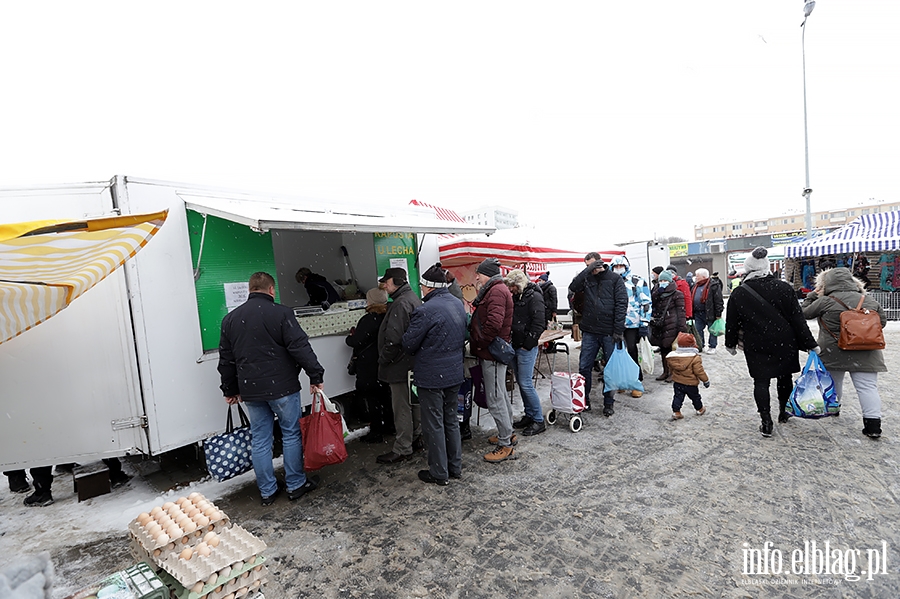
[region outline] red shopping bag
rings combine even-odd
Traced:
[[[317,393],[313,399],[310,414],[300,418],[300,422],[304,460],[304,467],[306,471],[314,471],[328,465],[339,464],[346,460],[348,456],[344,441],[342,418],[332,403],[321,393]],[[326,409],[329,405],[333,410]]]

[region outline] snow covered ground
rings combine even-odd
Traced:
[[[900,414],[896,390],[900,384],[900,323],[891,322],[886,329],[888,371],[878,379],[884,406],[884,437],[877,442],[862,437],[858,401],[848,379],[841,418],[822,421],[796,421],[777,426],[773,439],[761,439],[743,357],[721,353],[703,358],[714,385],[702,393],[711,413],[698,419],[689,409],[684,421],[670,422],[671,387],[649,380],[644,398],[618,397],[616,416],[607,420],[595,413],[586,416],[584,432],[573,434],[559,425],[540,436],[519,441],[520,460],[497,466],[481,461],[492,420],[484,411],[473,441],[464,443],[464,479],[440,490],[417,481],[415,471],[425,460],[388,467],[374,464],[374,456],[390,447],[349,442],[350,460],[323,473],[323,487],[296,505],[283,500],[268,510],[259,507],[252,471],[223,484],[206,478],[161,495],[137,475],[123,488],[78,504],[69,476],[56,477],[53,493],[57,503],[45,508],[27,508],[4,484],[0,489],[0,566],[21,552],[50,551],[60,576],[53,596],[61,598],[111,571],[130,565],[125,527],[140,512],[195,491],[222,506],[231,518],[267,542],[272,563],[268,597],[327,596],[489,596],[483,585],[497,584],[496,597],[520,588],[541,596],[674,596],[679,589],[698,596],[754,597],[766,587],[752,587],[740,573],[741,543],[788,542],[814,538],[873,548],[885,541],[890,552],[888,573],[870,583],[843,580],[841,590],[820,586],[781,588],[798,596],[896,596],[900,593],[898,497]],[[549,383],[539,378],[538,393],[548,405]],[[571,552],[578,560],[548,556],[550,550]]]

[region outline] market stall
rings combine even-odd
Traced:
[[[810,290],[814,287],[814,276],[824,268],[839,266],[850,268],[857,277],[865,281],[871,295],[883,306],[889,319],[900,320],[900,212],[880,212],[861,216],[838,230],[823,236],[785,247],[785,278],[799,289]]]
[[[493,257],[500,260],[502,274],[514,269],[523,269],[533,281],[542,274],[549,271],[558,288],[564,289],[575,275],[584,267],[584,257],[587,252],[556,249],[534,229],[527,228],[502,229],[489,236],[483,234],[444,238],[439,241],[440,262],[454,274],[467,300],[471,302],[475,298],[474,277],[476,268],[484,259]],[[611,260],[613,256],[626,254],[621,250],[599,252],[605,261]]]

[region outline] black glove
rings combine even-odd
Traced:
[[[624,343],[624,335],[621,333],[614,333],[612,337],[614,342],[615,343],[617,347]]]
[[[643,326],[639,328],[639,335],[642,339],[643,338],[649,337],[649,327],[647,326]]]
[[[710,386],[710,382],[707,380],[702,383],[704,387],[708,389]]]

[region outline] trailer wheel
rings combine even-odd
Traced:
[[[583,422],[580,416],[573,416],[569,422],[569,427],[572,432],[575,433],[579,432],[583,426]]]
[[[546,413],[545,418],[548,425],[554,425],[557,421],[557,415],[556,410],[551,409]]]

